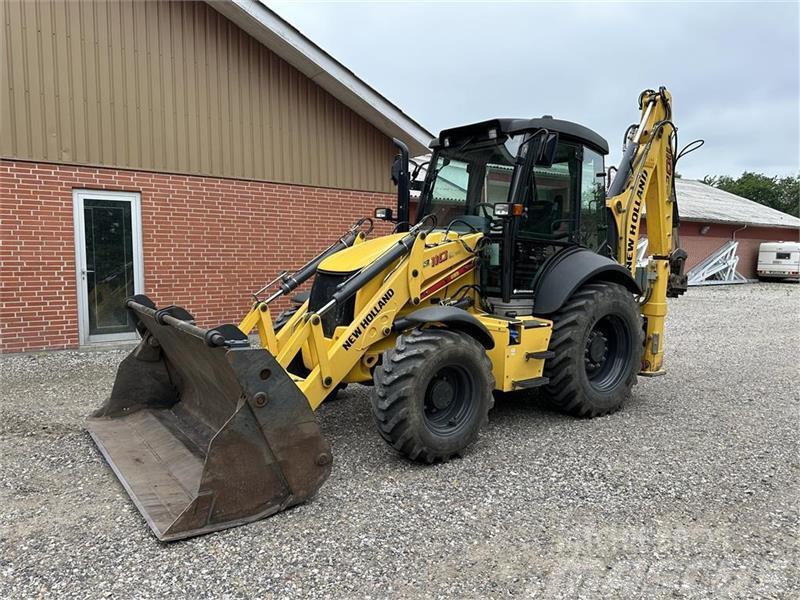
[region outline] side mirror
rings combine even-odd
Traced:
[[[551,167],[554,161],[559,137],[557,133],[548,133],[546,139],[540,144],[538,154],[535,160],[535,165],[547,168]]]
[[[374,212],[374,218],[379,220],[388,221],[393,221],[393,212],[391,208],[381,207],[383,208],[376,208]]]

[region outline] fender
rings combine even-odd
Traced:
[[[462,332],[478,341],[488,350],[494,348],[494,339],[486,327],[474,315],[463,309],[453,306],[432,306],[418,310],[396,320],[393,327],[396,331],[401,331],[431,323],[440,323],[453,330]]]
[[[306,291],[293,295],[290,300],[293,304],[300,305],[304,304],[310,297],[310,291]]]
[[[534,281],[534,314],[538,316],[549,315],[559,310],[578,288],[589,282],[602,281],[616,283],[623,286],[633,294],[641,295],[642,291],[628,270],[614,260],[582,247],[571,247],[553,256],[544,266]]]

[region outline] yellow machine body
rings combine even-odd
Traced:
[[[408,231],[367,240],[360,221],[346,235],[294,274],[283,273],[256,294],[251,310],[239,322],[202,330],[187,311],[174,305],[159,309],[145,295],[126,300],[143,341],[120,365],[111,396],[87,423],[93,439],[160,540],[174,540],[245,523],[282,510],[311,498],[331,471],[331,449],[320,431],[313,412],[343,384],[375,382],[374,412],[381,436],[412,459],[447,460],[472,442],[493,403],[491,391],[510,392],[548,385],[556,395],[562,382],[582,376],[565,370],[552,382],[547,375],[548,363],[579,367],[604,361],[617,316],[598,329],[590,322],[577,351],[565,355],[563,345],[570,341],[569,328],[592,313],[592,307],[609,293],[629,307],[631,338],[639,345],[643,320],[645,348],[630,349],[623,388],[629,392],[641,357],[641,375],[663,373],[664,323],[672,281],[680,286],[681,274],[675,259],[677,214],[673,192],[674,161],[671,97],[663,88],[658,92],[647,91],[640,97],[641,119],[626,156],[631,168],[611,185],[606,206],[617,231],[612,259],[578,247],[581,256],[594,255],[612,279],[604,289],[594,278],[579,281],[572,292],[577,299],[566,317],[555,310],[520,314],[493,312],[480,293],[482,267],[488,263],[491,223],[483,231],[461,220],[466,229],[426,227],[426,215]],[[300,301],[293,312],[274,316],[270,303],[291,291],[316,276],[310,297]],[[426,374],[431,386],[417,393],[414,369],[422,372],[441,353],[472,361],[467,369],[454,359],[436,375]],[[438,416],[417,430],[397,430],[399,419],[424,403]],[[646,208],[651,256],[643,273],[636,267],[640,222]],[[480,400],[479,412],[466,405],[452,413],[450,405],[468,394]],[[522,204],[508,204],[502,218],[521,218]],[[453,425],[464,413],[472,420],[468,434]],[[601,399],[600,415],[615,409],[619,402]],[[401,407],[399,396],[406,392],[420,394]],[[280,289],[264,300],[259,295],[275,283]],[[323,294],[317,283],[326,277],[333,281]],[[451,433],[437,437],[436,430],[452,425]],[[446,440],[461,437],[464,443],[451,447]],[[345,305],[350,312],[344,319],[338,311]],[[261,347],[249,342],[255,331]],[[406,381],[402,390],[391,382]]]
[[[645,323],[645,343],[640,374],[647,376],[663,375],[664,334],[670,267],[670,254],[678,247],[677,225],[674,221],[676,199],[673,192],[673,170],[674,158],[671,140],[675,129],[671,121],[671,95],[663,89],[664,100],[656,92],[644,93],[640,98],[642,120],[637,133],[639,142],[637,151],[632,158],[634,167],[629,184],[621,193],[607,199],[607,206],[614,218],[619,232],[617,254],[624,266],[635,275],[638,243],[642,218],[647,213],[648,252],[650,256],[646,269],[646,288],[641,310]]]
[[[319,317],[307,319],[308,300],[276,335],[272,330],[269,307],[258,301],[238,326],[245,334],[257,329],[261,343],[286,369],[298,351],[302,353],[304,365],[312,371],[304,378],[293,376],[312,408],[317,408],[336,385],[342,382],[353,383],[371,381],[373,368],[384,351],[394,346],[397,333],[391,328],[396,319],[426,306],[436,305],[451,292],[476,283],[477,249],[482,234],[460,235],[453,233],[446,239],[441,231],[418,236],[407,258],[390,266],[356,294],[354,319],[348,327],[337,327],[332,338],[324,337]],[[541,377],[545,360],[532,356],[548,349],[551,321],[533,317],[501,320],[471,307],[479,304],[471,290],[472,303],[469,311],[486,326],[495,341],[494,348],[488,350],[498,391],[507,392],[517,390],[522,382]],[[371,263],[399,241],[405,234],[395,234],[361,243],[331,256],[319,265],[321,271],[352,273]],[[510,345],[513,330],[515,343]]]

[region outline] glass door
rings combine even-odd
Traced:
[[[98,342],[119,341],[136,338],[134,323],[124,305],[125,298],[142,291],[142,254],[140,229],[139,194],[130,193],[81,190],[75,192],[76,248],[80,336],[82,344]]]

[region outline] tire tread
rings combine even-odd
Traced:
[[[486,409],[481,416],[481,426],[488,421],[488,412],[493,406],[492,390],[494,386],[491,363],[482,346],[472,338],[461,333],[446,329],[421,329],[417,328],[398,336],[395,347],[384,353],[382,364],[377,367],[374,375],[375,385],[372,406],[372,412],[379,433],[384,440],[396,450],[410,459],[430,463],[437,461],[446,461],[462,452],[464,448],[453,452],[443,453],[426,446],[411,424],[409,414],[411,403],[415,402],[414,391],[415,377],[424,363],[446,346],[471,344],[480,349],[482,368],[488,375],[486,388],[481,392],[489,398]],[[476,430],[464,446],[471,444],[477,436]]]
[[[579,379],[579,369],[583,369],[583,363],[575,364],[574,356],[576,352],[575,345],[582,343],[582,335],[586,326],[585,317],[590,311],[592,303],[598,302],[598,295],[611,296],[615,302],[634,302],[628,291],[620,286],[612,283],[599,282],[585,285],[578,290],[556,314],[552,315],[553,326],[549,348],[556,355],[545,362],[543,375],[550,380],[543,390],[551,405],[559,411],[578,417],[596,417],[611,413],[619,409],[637,379],[638,367],[633,369],[626,377],[622,397],[615,405],[604,408],[600,408],[588,400]],[[635,330],[633,351],[640,353],[643,346],[643,332],[640,325]]]

